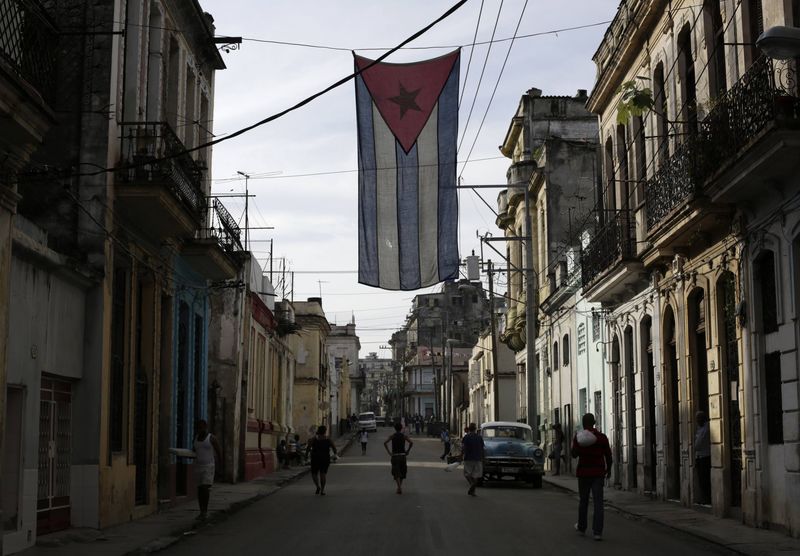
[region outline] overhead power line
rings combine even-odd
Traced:
[[[390,47],[371,47],[353,48],[309,43],[285,41],[247,37],[243,37],[242,41],[271,44],[277,45],[346,52],[357,51],[373,51],[390,50]],[[406,46],[393,49],[393,51],[398,50],[419,50],[442,49],[452,49],[487,45],[497,43],[507,42],[515,40],[515,37],[511,37],[501,38],[463,44],[443,45],[413,46]],[[556,35],[560,33],[591,28],[610,24],[612,20],[607,20],[575,26],[536,32],[517,36],[516,39],[522,39],[550,35]]]
[[[199,151],[240,136],[261,126],[276,120],[299,109],[331,91],[347,83],[363,72],[383,61],[394,52],[423,35],[439,23],[449,17],[465,4],[467,0],[460,0],[438,18],[423,28],[413,34],[396,46],[365,66],[342,78],[330,85],[287,108],[254,123],[229,134],[223,137],[219,137],[190,148],[185,148],[158,158],[114,168],[105,168],[101,170],[77,174],[74,176],[96,176],[115,171],[140,167],[166,160],[174,159],[189,153]]]

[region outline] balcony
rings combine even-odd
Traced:
[[[243,251],[241,240],[241,230],[225,207],[218,199],[214,199],[210,212],[208,227],[199,230],[196,238],[188,241],[182,246],[181,255],[196,272],[210,280],[215,281],[230,279],[235,277],[238,269],[236,254]]]
[[[58,32],[39,3],[33,0],[5,0],[0,11],[0,58],[3,68],[33,88],[45,100],[51,100],[55,92],[55,70]]]
[[[58,36],[56,29],[38,3],[31,0],[3,0],[0,4],[0,151],[4,152],[0,182],[5,182],[7,172],[14,173],[20,170],[41,143],[47,131],[54,122],[54,117],[48,102],[53,99],[55,92],[55,71]],[[15,180],[12,175],[9,183],[0,183],[0,185],[11,185]]]
[[[753,64],[737,83],[718,100],[702,124],[702,132],[707,138],[704,148],[706,193],[714,202],[732,203],[746,201],[763,194],[763,186],[778,183],[794,172],[797,149],[800,145],[800,103],[796,62],[789,64],[762,57]]]
[[[117,210],[139,226],[141,230],[155,238],[172,237],[193,237],[203,222],[207,208],[202,183],[204,168],[193,159],[167,122],[121,123],[122,135],[122,152],[117,174],[117,187],[116,196]]]
[[[762,57],[753,64],[737,83],[713,103],[713,107],[702,121],[697,134],[680,145],[669,159],[647,183],[645,188],[647,235],[654,249],[646,254],[644,262],[649,265],[660,259],[671,258],[676,252],[686,249],[699,238],[729,227],[732,204],[750,200],[764,193],[766,187],[778,183],[794,172],[794,154],[800,145],[800,102],[795,67]]]
[[[618,211],[606,211],[608,218],[582,253],[581,260],[581,272],[584,294],[590,302],[614,302],[624,297],[630,287],[646,278],[643,265],[636,255],[636,246],[634,238],[631,213],[627,209]]]

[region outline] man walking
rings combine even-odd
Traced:
[[[362,429],[360,433],[360,440],[362,451],[362,456],[367,454],[366,453],[368,440],[368,433],[366,429]]]
[[[451,444],[449,432],[445,426],[441,432],[441,440],[444,445],[444,451],[440,459],[445,461],[448,455],[449,456],[451,448]]]
[[[397,485],[396,494],[402,494],[402,483],[407,474],[407,464],[406,457],[414,443],[401,431],[403,427],[399,422],[394,425],[395,432],[384,442],[384,446],[391,459],[391,469],[392,475]],[[388,447],[391,442],[391,451]],[[408,446],[406,449],[406,442]]]
[[[470,423],[467,429],[467,433],[462,440],[462,455],[464,474],[470,486],[468,492],[469,496],[476,496],[475,491],[478,481],[482,478],[483,474],[482,464],[484,453],[484,443],[483,439],[477,432],[477,427],[475,423]]]
[[[612,456],[608,439],[605,435],[594,428],[596,421],[593,414],[587,413],[582,417],[583,430],[576,434],[572,441],[571,451],[573,458],[578,457],[576,473],[578,479],[579,495],[579,504],[578,521],[575,525],[576,531],[583,535],[587,527],[588,503],[590,492],[593,500],[593,532],[594,540],[598,541],[602,540],[604,514],[603,501],[603,493],[604,479],[611,476]]]
[[[327,426],[318,426],[316,434],[307,445],[306,451],[310,452],[311,470],[311,476],[316,488],[315,494],[325,495],[326,479],[331,460],[330,452],[333,451],[334,457],[338,457],[338,453],[334,443],[326,436]]]
[[[696,423],[697,427],[695,437],[694,447],[695,457],[695,466],[697,470],[699,488],[700,492],[696,502],[700,504],[709,504],[711,491],[711,466],[710,437],[708,420],[704,411],[698,411],[696,414]]]

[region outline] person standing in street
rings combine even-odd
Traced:
[[[477,425],[471,422],[467,428],[467,432],[462,441],[462,457],[464,474],[470,486],[467,493],[471,496],[476,496],[475,491],[478,481],[483,477],[483,470],[482,463],[484,455],[484,442],[482,436],[477,433]]]
[[[221,450],[215,437],[208,432],[208,426],[206,420],[198,420],[196,427],[196,433],[194,441],[194,449],[196,456],[194,467],[196,475],[197,494],[200,512],[198,520],[206,520],[210,498],[210,491],[214,481],[215,471],[215,457],[221,460]]]
[[[441,440],[444,445],[444,451],[440,459],[445,460],[450,453],[451,447],[450,435],[446,427],[442,429],[441,436]]]
[[[697,470],[699,488],[700,492],[696,502],[700,504],[709,504],[711,491],[711,461],[709,424],[706,414],[702,411],[696,412],[696,429],[694,445],[695,466]]]
[[[306,451],[310,453],[311,473],[312,479],[316,487],[316,494],[325,495],[326,479],[327,474],[331,461],[331,450],[336,458],[338,455],[336,448],[332,441],[326,435],[327,429],[324,425],[318,427],[315,435],[308,444]]]
[[[564,434],[560,423],[554,423],[553,428],[554,438],[553,442],[552,457],[554,469],[553,475],[560,475],[560,469],[563,446]]]
[[[368,440],[368,433],[365,429],[360,432],[360,440],[362,451],[362,456],[367,454],[366,453]]]
[[[392,475],[397,485],[396,494],[402,494],[402,483],[407,475],[407,460],[406,458],[410,451],[413,443],[402,431],[403,426],[399,423],[394,424],[395,432],[384,442],[384,446],[391,459],[391,469]],[[391,451],[388,445],[391,443]]]
[[[571,450],[573,458],[578,457],[576,473],[578,479],[579,501],[578,521],[574,527],[580,534],[584,534],[587,527],[588,515],[588,504],[590,492],[594,503],[593,512],[593,536],[596,541],[602,540],[604,520],[603,494],[604,480],[611,476],[612,456],[608,438],[595,428],[596,419],[592,413],[586,413],[582,419],[583,430],[577,433],[572,441]]]

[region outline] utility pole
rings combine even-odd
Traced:
[[[274,285],[273,278],[273,246],[274,240],[270,238],[269,264],[269,269],[270,283]]]
[[[525,225],[525,251],[526,259],[523,266],[525,273],[526,289],[526,362],[527,402],[527,422],[532,429],[535,442],[539,439],[539,430],[537,404],[538,400],[535,354],[535,340],[537,333],[537,324],[536,317],[538,310],[538,294],[536,282],[536,275],[533,268],[533,235],[531,217],[529,193],[529,183],[524,183]]]
[[[245,251],[249,251],[249,179],[250,175],[241,171],[237,171],[237,174],[242,175],[245,179]]]
[[[499,416],[500,404],[500,395],[499,393],[500,387],[498,361],[497,330],[495,302],[494,297],[493,264],[490,258],[487,263],[488,268],[489,288],[490,310],[491,342],[491,352],[494,387],[493,397],[494,405],[494,421],[500,420]]]

